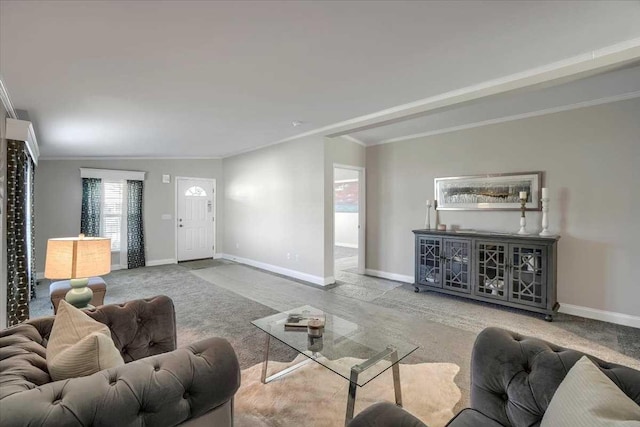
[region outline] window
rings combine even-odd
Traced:
[[[81,231],[89,236],[99,236],[109,238],[111,242],[112,260],[115,266],[122,268],[133,268],[145,265],[143,221],[142,213],[143,197],[143,183],[145,176],[145,172],[137,171],[80,168],[80,173],[82,180],[82,188]]]
[[[206,197],[207,195],[206,191],[202,188],[198,186],[192,186],[185,191],[185,196],[187,196]]]
[[[104,180],[103,185],[102,215],[101,236],[111,238],[111,252],[120,252],[121,246],[123,240],[122,236],[124,231],[126,230],[124,212],[124,203],[125,181],[110,181]]]

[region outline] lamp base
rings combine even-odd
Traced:
[[[93,291],[87,286],[90,279],[86,278],[80,279],[71,279],[70,282],[72,289],[68,291],[65,296],[65,300],[70,304],[77,308],[82,309],[87,308],[91,308],[89,304],[93,297]]]
[[[520,221],[520,228],[517,234],[522,235],[527,235],[531,234],[526,230],[526,220],[524,216],[524,212],[523,211],[523,216],[521,216]]]

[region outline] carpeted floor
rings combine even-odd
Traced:
[[[178,329],[178,345],[182,346],[210,336],[220,336],[230,341],[236,351],[243,370],[263,360],[264,333],[249,323],[253,320],[276,313],[274,309],[245,298],[221,287],[215,286],[191,274],[191,270],[178,265],[169,265],[128,270],[115,271],[104,277],[108,285],[105,303],[119,303],[138,298],[162,295],[170,296],[175,304]],[[36,317],[53,314],[48,296],[48,281],[44,280],[37,285],[37,298],[30,303],[31,316]],[[284,346],[272,346],[271,358],[280,361],[291,361],[298,353]]]
[[[358,248],[351,248],[343,246],[336,246],[338,245],[334,246],[334,259],[340,259],[353,257],[357,257],[358,255]]]
[[[358,248],[351,248],[340,246],[334,246],[334,266],[336,271],[341,272],[348,272],[356,274],[358,273]]]
[[[175,302],[180,346],[208,336],[226,337],[232,344],[244,369],[259,363],[263,358],[264,333],[250,324],[252,320],[283,310],[309,304],[370,328],[377,328],[382,336],[389,335],[414,343],[421,348],[405,359],[403,363],[444,362],[456,364],[461,368],[454,381],[462,391],[462,397],[456,406],[456,411],[467,405],[469,396],[469,370],[471,350],[477,333],[487,326],[500,326],[593,354],[599,358],[640,369],[640,330],[566,315],[558,315],[553,323],[545,322],[540,315],[465,300],[434,293],[414,293],[411,285],[339,271],[336,286],[322,289],[246,266],[229,262],[220,262],[216,266],[192,270],[182,265],[171,265],[116,271],[105,277],[108,287],[105,303],[116,303],[138,298],[166,294]],[[37,296],[30,305],[32,317],[52,314],[48,296],[48,280],[38,284]],[[272,341],[271,360],[290,362],[297,355],[292,349]]]

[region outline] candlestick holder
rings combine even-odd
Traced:
[[[436,231],[438,229],[439,221],[439,214],[437,208],[437,200],[434,200],[433,205],[435,212],[435,227]]]
[[[426,204],[427,209],[426,213],[425,224],[425,229],[430,229],[430,212],[431,206],[432,206],[430,201],[429,200]]]
[[[538,234],[541,236],[553,236],[553,232],[552,234],[548,229],[549,225],[548,218],[548,209],[549,211],[548,203],[550,199],[547,197],[548,198],[543,198],[541,199],[542,205],[542,231]]]
[[[525,197],[520,199],[521,207],[520,228],[517,234],[523,235],[527,235],[529,234],[526,229],[525,207],[527,200]]]

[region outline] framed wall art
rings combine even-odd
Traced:
[[[526,210],[541,210],[541,200],[542,172],[524,172],[522,173],[512,173],[436,178],[435,181],[435,194],[438,210],[520,210],[519,193],[525,191],[527,195]]]

